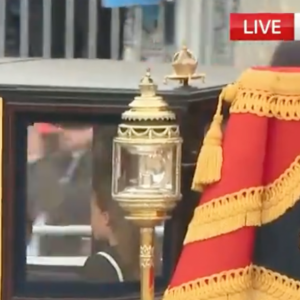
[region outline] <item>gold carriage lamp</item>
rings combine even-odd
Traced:
[[[173,57],[172,64],[174,71],[174,73],[165,77],[165,82],[166,84],[168,80],[173,80],[178,81],[184,86],[189,86],[190,81],[200,79],[203,83],[205,80],[206,75],[203,73],[196,73],[197,68],[198,64],[198,61],[192,52],[185,46],[183,46],[181,50],[176,53]]]
[[[118,131],[113,143],[113,163],[112,196],[124,210],[127,218],[140,227],[141,236],[140,257],[141,283],[141,300],[154,300],[154,241],[155,227],[169,218],[169,213],[181,198],[181,153],[182,139],[180,135],[179,126],[176,122],[175,114],[170,109],[168,105],[161,97],[156,94],[157,88],[148,70],[146,74],[139,83],[140,93],[129,105],[129,109],[122,114],[122,123],[118,127]]]

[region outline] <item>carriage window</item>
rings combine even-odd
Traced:
[[[28,281],[52,281],[61,280],[61,274],[65,280],[81,280],[89,282],[108,282],[137,281],[139,277],[139,229],[129,221],[124,218],[124,212],[111,197],[111,171],[112,139],[116,133],[116,126],[110,125],[93,126],[88,124],[61,123],[57,124],[43,123],[35,123],[27,128],[27,264],[26,275]],[[156,231],[157,248],[156,259],[156,266],[158,276],[162,268],[162,256],[163,226],[157,226]]]

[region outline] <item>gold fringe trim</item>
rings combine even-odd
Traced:
[[[193,218],[188,228],[184,243],[185,244],[210,238],[236,230],[245,226],[259,226],[263,224],[268,223],[276,219],[285,213],[287,209],[291,208],[299,201],[300,189],[299,181],[300,175],[300,156],[298,156],[286,171],[272,183],[264,187],[260,187],[245,189],[235,193],[226,195],[199,206],[195,210]]]
[[[263,188],[252,188],[242,190],[236,193],[224,196],[199,206],[195,210],[193,218],[188,228],[184,243],[185,244],[214,237],[215,236],[227,233],[238,229],[244,226],[259,226],[261,223],[261,200],[264,190]]]
[[[300,72],[281,72],[250,69],[243,73],[234,85],[235,87],[234,99],[225,99],[231,103],[230,113],[250,113],[266,117],[273,117],[284,120],[300,120],[300,88],[299,84],[300,80]]]
[[[277,179],[271,184],[266,186],[265,191],[265,195],[262,199],[262,214],[261,216],[262,224],[266,224],[275,220],[285,213],[288,209],[292,208],[300,199],[300,187],[299,183],[300,173],[300,154],[285,172]]]
[[[253,267],[249,265],[249,267],[233,270],[223,272],[186,283],[179,286],[178,287],[168,288],[165,293],[162,300],[194,300],[227,299],[231,299],[229,295],[235,296],[235,294],[245,298],[231,298],[234,299],[240,299],[245,300],[247,299],[248,291],[252,286],[252,271]]]
[[[254,266],[250,266],[245,268],[227,271],[211,276],[189,282],[177,287],[167,289],[162,300],[247,300],[300,300],[300,282],[262,267]]]
[[[261,69],[247,69],[234,84],[230,84],[225,87],[220,94],[216,112],[210,127],[205,137],[198,156],[195,172],[192,184],[192,189],[196,191],[202,191],[203,187],[219,181],[221,178],[221,172],[223,160],[221,123],[223,118],[222,111],[223,100],[230,103],[230,113],[249,113],[264,117],[277,118],[283,120],[300,120],[300,89],[299,85],[300,79],[300,72],[287,72],[288,69],[269,70],[261,68]]]

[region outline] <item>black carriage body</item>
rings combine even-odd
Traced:
[[[165,226],[163,255],[164,259],[163,272],[157,281],[156,290],[158,296],[164,291],[179,256],[187,227],[200,196],[190,190],[191,183],[198,152],[206,126],[210,121],[215,109],[218,96],[223,86],[235,80],[238,75],[238,70],[227,67],[219,67],[201,68],[201,73],[206,73],[206,83],[192,81],[190,87],[182,87],[176,82],[164,83],[164,76],[172,74],[172,67],[168,64],[151,64],[104,60],[73,60],[13,59],[7,58],[0,60],[0,95],[3,99],[3,173],[2,230],[2,294],[3,300],[14,298],[81,298],[119,298],[128,299],[139,298],[138,290],[139,284],[125,284],[115,287],[103,285],[103,290],[97,286],[84,286],[84,283],[64,283],[63,276],[59,283],[37,283],[30,289],[18,274],[24,265],[26,250],[20,250],[25,218],[25,194],[23,186],[26,179],[25,173],[21,166],[24,165],[27,128],[23,124],[30,122],[79,122],[90,123],[96,126],[95,136],[102,143],[110,143],[115,131],[101,129],[101,125],[105,123],[117,126],[120,121],[120,115],[138,93],[138,83],[150,66],[153,79],[158,85],[158,93],[164,97],[176,114],[183,138],[182,179],[182,189],[183,199],[172,213],[172,218]],[[83,286],[80,291],[78,286]]]

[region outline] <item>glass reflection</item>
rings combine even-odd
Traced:
[[[77,124],[63,123],[59,125],[39,123],[28,127],[27,172],[27,221],[26,225],[27,243],[27,280],[42,281],[80,280],[90,282],[116,282],[137,280],[139,275],[138,259],[139,241],[138,228],[124,218],[124,212],[111,197],[112,149],[112,140],[116,132],[116,126],[104,126],[98,127],[85,124]],[[156,157],[143,158],[141,162],[151,171],[152,180],[155,185],[168,186],[165,176],[166,170],[162,170],[159,162],[163,159],[170,159],[167,152],[158,152]],[[158,227],[156,236],[158,248],[156,257],[157,273],[161,273],[161,267],[163,232],[163,227]],[[131,159],[132,163],[127,170],[128,175],[125,179],[133,183],[141,178],[134,176],[134,167],[140,161],[135,161],[135,156],[127,151],[126,155],[132,155]]]
[[[167,147],[157,146],[156,152],[153,145],[148,147],[144,145],[138,146],[123,147],[119,145],[116,145],[116,159],[122,162],[126,162],[126,167],[117,162],[116,165],[119,168],[116,173],[119,178],[114,187],[114,193],[139,193],[142,195],[146,193],[156,193],[166,195],[174,193],[175,181],[173,169],[176,165],[174,160],[176,159],[176,147],[165,146]]]

